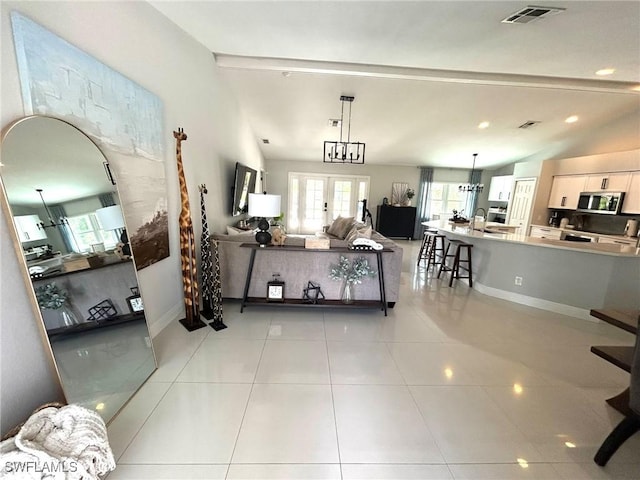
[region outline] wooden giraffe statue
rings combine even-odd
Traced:
[[[218,245],[217,240],[210,237],[206,213],[205,196],[208,192],[205,183],[198,186],[200,193],[201,217],[202,232],[201,237],[201,277],[203,309],[201,313],[207,320],[214,320],[209,325],[216,331],[228,328],[223,322],[222,299]]]
[[[176,142],[176,153],[181,202],[181,210],[179,218],[180,238],[181,262],[185,311],[186,317],[180,321],[187,330],[192,331],[207,325],[199,318],[199,300],[194,231],[190,211],[189,198],[184,173],[182,160],[181,143],[187,140],[187,136],[180,127],[177,131],[173,132]]]

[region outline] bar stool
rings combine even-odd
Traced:
[[[432,237],[430,248],[428,253],[427,270],[432,266],[441,265],[444,260],[445,254],[445,242],[446,236],[441,234],[435,233]]]
[[[428,260],[429,253],[434,235],[438,234],[436,230],[428,228],[423,232],[423,240],[419,252],[417,263],[418,267],[422,260]]]
[[[449,283],[449,287],[453,286],[453,280],[467,278],[469,281],[469,285],[472,289],[473,284],[472,273],[472,253],[471,255],[473,245],[459,240],[453,239],[448,242],[438,274],[438,279],[443,271],[450,271],[451,275]],[[453,264],[450,268],[447,264],[447,258],[453,258]],[[468,271],[468,276],[460,276],[460,269]],[[455,253],[448,253],[452,244],[455,248]],[[466,258],[461,258],[461,251],[466,250]],[[461,267],[461,263],[467,264],[467,267]]]

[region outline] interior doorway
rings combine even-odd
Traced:
[[[507,217],[507,224],[520,226],[519,233],[527,235],[527,233],[531,217],[531,209],[535,193],[536,179],[531,177],[530,179],[517,179],[515,182],[514,192]]]

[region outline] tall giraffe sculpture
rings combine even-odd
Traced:
[[[214,319],[209,325],[216,331],[228,328],[223,322],[222,299],[218,245],[217,239],[211,239],[209,231],[206,213],[205,196],[208,192],[205,183],[198,186],[200,194],[201,218],[202,231],[201,238],[201,259],[202,291],[203,309],[201,313],[208,320]]]
[[[187,136],[181,127],[173,132],[176,142],[176,153],[181,202],[181,210],[179,218],[180,236],[181,264],[185,312],[186,317],[179,321],[189,332],[207,325],[199,318],[199,300],[195,246],[195,241],[191,216],[188,192],[183,168],[181,143],[187,140]]]

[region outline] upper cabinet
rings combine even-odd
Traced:
[[[586,176],[582,175],[568,175],[564,176],[554,176],[548,206],[549,208],[560,209],[566,209],[575,210],[577,207],[580,193],[585,191]]]
[[[40,218],[36,215],[23,215],[14,217],[16,227],[20,242],[23,243],[38,240],[42,240],[48,238],[44,228],[41,228],[41,223]]]
[[[620,173],[612,173],[592,175],[588,175],[587,177],[584,191],[589,192],[607,191],[626,192],[628,188],[631,174],[626,172]]]
[[[488,200],[493,201],[508,202],[510,198],[513,180],[513,175],[506,175],[502,176],[496,176],[492,177],[490,185]]]
[[[629,175],[630,179],[621,210],[622,213],[631,214],[636,214],[640,213],[640,172],[634,172]]]

